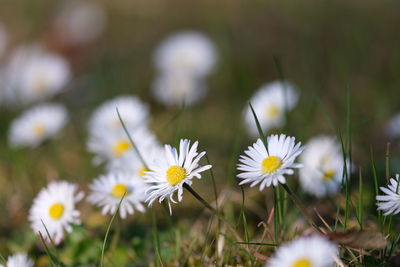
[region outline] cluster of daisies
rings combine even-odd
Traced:
[[[206,152],[199,150],[199,142],[182,139],[177,147],[166,145],[162,146],[148,125],[151,120],[149,106],[134,95],[124,95],[107,101],[94,110],[88,122],[87,150],[93,154],[93,164],[103,166],[103,173],[93,179],[86,194],[75,184],[65,181],[53,181],[40,191],[33,201],[29,214],[29,220],[33,231],[41,234],[47,240],[51,239],[55,244],[60,244],[75,224],[81,224],[81,215],[77,206],[79,202],[85,200],[100,209],[103,215],[118,213],[123,220],[136,212],[143,212],[156,201],[161,202],[166,201],[172,215],[172,205],[182,201],[184,189],[190,187],[195,179],[201,179],[204,172],[213,167],[209,164],[200,163]],[[9,132],[9,144],[14,147],[36,147],[57,134],[65,125],[68,119],[67,109],[59,104],[43,103],[65,89],[71,81],[72,74],[68,61],[58,54],[49,50],[41,44],[20,46],[7,58],[2,69],[1,102],[8,106],[27,106],[35,104],[11,124]],[[252,187],[258,186],[261,191],[268,187],[287,183],[288,177],[298,170],[299,182],[305,192],[319,198],[337,193],[343,183],[344,174],[350,172],[350,162],[343,158],[341,147],[334,137],[322,135],[311,138],[304,146],[293,137],[282,135],[269,135],[265,140],[259,139],[244,151],[237,166],[239,185],[248,184]],[[212,71],[216,62],[216,53],[212,42],[202,34],[194,32],[183,32],[169,38],[156,50],[154,61],[159,73],[153,88],[154,96],[167,106],[196,103],[206,95],[205,79]],[[285,81],[274,81],[261,87],[250,100],[262,130],[267,132],[281,128],[286,122],[286,114],[294,109],[299,99],[299,91],[292,83]],[[323,236],[314,235],[301,237],[281,246],[268,262],[268,266],[320,267],[333,265],[338,259],[338,246]],[[72,7],[57,20],[56,27],[59,31],[70,32],[72,37],[67,39],[79,43],[93,39],[96,33],[100,32],[104,21],[100,19],[104,15],[100,9],[85,7],[74,13]],[[379,210],[383,210],[385,215],[400,213],[399,175],[386,187],[380,187],[385,194],[376,197]],[[33,262],[24,254],[17,254],[8,258],[7,266],[33,266]],[[255,136],[258,132],[252,111],[247,107],[244,112],[244,120],[250,135]],[[0,26],[0,55],[8,37]],[[86,25],[78,28],[91,30],[92,35],[75,32],[76,25]],[[88,17],[98,18],[87,21]]]

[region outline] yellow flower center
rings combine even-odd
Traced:
[[[166,172],[166,178],[170,185],[174,186],[181,182],[186,176],[186,170],[183,168],[179,166],[171,166]]]
[[[49,212],[50,217],[56,220],[60,219],[62,216],[64,212],[64,205],[60,203],[55,203],[50,207]]]
[[[123,197],[126,192],[128,192],[128,189],[126,185],[122,184],[116,184],[113,188],[111,192],[111,193],[114,197],[119,198]]]
[[[125,152],[131,148],[131,144],[128,141],[124,140],[120,140],[114,145],[113,150],[114,155],[118,157],[123,155]]]
[[[323,180],[326,181],[330,181],[334,176],[336,172],[333,170],[328,170],[324,172],[323,176]]]
[[[270,174],[276,171],[282,164],[282,162],[280,158],[275,156],[269,156],[262,161],[262,171],[267,174]]]
[[[267,108],[266,112],[267,116],[271,118],[276,118],[278,115],[280,111],[278,107],[275,105],[271,105]]]
[[[40,123],[36,123],[33,127],[33,133],[36,137],[40,137],[44,135],[45,131],[44,125]]]
[[[292,264],[292,267],[311,267],[312,265],[311,261],[309,259],[305,258],[302,258],[296,261]]]
[[[138,173],[140,176],[144,176],[146,171],[148,171],[150,170],[145,167],[141,167],[138,171]]]

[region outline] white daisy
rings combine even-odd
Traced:
[[[0,26],[0,59],[4,53],[5,52],[8,41],[8,36],[6,31],[3,25],[1,23]]]
[[[386,187],[380,187],[380,190],[386,194],[376,196],[378,210],[383,210],[384,212],[384,216],[390,215],[397,214],[400,212],[400,190],[398,182],[399,180],[399,174],[396,174],[396,179],[391,178],[390,180],[390,184]]]
[[[133,174],[144,179],[145,177],[145,172],[150,170],[147,167],[153,165],[154,160],[162,153],[162,147],[157,144],[150,146],[145,147],[147,148],[138,147],[140,156],[134,151],[129,153],[125,153],[122,157],[112,159],[106,166],[108,171],[111,172],[122,171],[126,173]]]
[[[91,192],[88,198],[88,201],[102,208],[102,212],[104,215],[108,213],[113,214],[115,213],[121,200],[122,196],[125,196],[121,203],[119,213],[121,218],[126,218],[127,214],[133,214],[135,209],[141,212],[145,212],[145,208],[142,203],[145,198],[145,194],[146,186],[141,178],[140,179],[137,175],[119,172],[103,175],[96,179],[94,181],[89,187]]]
[[[392,138],[396,138],[400,136],[400,114],[397,114],[393,117],[392,117],[386,127],[386,130],[390,137]]]
[[[186,184],[191,186],[193,177],[200,179],[201,175],[200,173],[211,168],[211,165],[200,166],[199,162],[206,152],[197,153],[198,141],[196,141],[190,148],[190,140],[184,139],[180,141],[179,151],[175,148],[165,144],[165,154],[160,156],[157,160],[155,160],[153,165],[148,167],[152,170],[146,172],[146,181],[150,186],[147,191],[147,196],[145,201],[150,205],[158,198],[160,203],[166,198],[167,198],[171,214],[171,202],[176,203],[173,197],[174,194],[177,190],[178,201],[182,201],[183,185]]]
[[[44,141],[56,135],[66,124],[68,115],[64,106],[57,104],[52,104],[48,103],[36,106],[26,111],[18,118],[13,121],[10,127],[9,134],[9,142],[12,147],[36,147]]]
[[[34,265],[34,264],[33,260],[28,257],[25,253],[19,253],[12,256],[8,257],[6,264],[7,265],[1,265],[0,263],[0,267],[33,267]]]
[[[294,162],[297,156],[300,155],[304,148],[301,146],[301,142],[295,144],[295,137],[288,137],[282,133],[280,136],[276,135],[272,135],[267,138],[267,148],[259,138],[254,144],[244,151],[245,155],[241,155],[239,160],[238,169],[243,173],[238,174],[237,177],[244,180],[239,183],[239,185],[250,183],[250,188],[260,183],[260,191],[271,185],[277,186],[280,183],[286,183],[285,175],[292,175],[294,172],[293,168],[299,168],[303,165]]]
[[[322,236],[316,235],[314,236],[300,237],[291,242],[284,245],[280,246],[276,252],[266,264],[266,267],[332,267],[335,262],[335,258],[338,257],[338,246]]]
[[[291,83],[287,82],[273,81],[275,82],[268,83],[264,85],[254,94],[250,100],[259,121],[261,127],[264,132],[266,132],[274,128],[282,127],[285,123],[285,112],[292,110],[297,103],[298,97],[297,89]],[[246,106],[245,111],[245,117],[246,127],[253,136],[257,136],[258,132],[257,127],[255,123],[253,114],[250,107]]]
[[[74,45],[86,44],[92,42],[102,34],[106,25],[107,16],[103,6],[97,1],[68,1],[63,3],[55,15],[53,28],[56,35],[60,40],[63,43]]]
[[[89,131],[92,133],[100,131],[119,131],[123,130],[117,111],[117,107],[125,126],[129,129],[133,129],[140,127],[147,126],[149,118],[149,110],[148,105],[145,104],[135,96],[120,96],[108,101],[107,101],[101,105],[93,112],[89,122]]]
[[[192,77],[203,77],[211,72],[215,65],[216,61],[216,53],[214,45],[208,37],[200,33],[191,31],[177,33],[171,36],[163,42],[161,44],[157,49],[155,53],[154,60],[156,66],[160,72],[183,72]]]
[[[31,226],[34,232],[40,232],[44,238],[48,238],[46,230],[46,227],[52,240],[58,245],[64,237],[64,230],[71,233],[72,229],[71,224],[80,224],[80,212],[75,209],[75,204],[83,198],[84,194],[81,192],[77,192],[78,189],[77,185],[62,181],[50,183],[46,188],[42,189],[34,201],[29,213],[29,221],[31,222]]]
[[[6,104],[27,104],[49,98],[58,93],[65,88],[71,77],[71,72],[68,62],[60,56],[54,53],[47,51],[38,44],[20,46],[11,56],[6,63],[4,73],[5,85],[4,87]]]
[[[320,136],[311,139],[305,146],[305,149],[298,161],[304,166],[300,169],[299,176],[303,190],[318,197],[329,195],[336,193],[341,185],[344,168],[344,163],[340,145],[335,138],[324,136]]]
[[[205,96],[207,91],[203,81],[199,79],[189,76],[184,73],[180,72],[168,72],[158,76],[153,85],[153,94],[157,101],[167,106],[179,106],[183,104],[187,106],[190,106],[202,100]]]
[[[126,133],[122,130],[114,132],[110,131],[98,130],[100,131],[95,132],[90,135],[88,140],[87,147],[89,151],[95,154],[94,164],[100,164],[106,161],[110,161],[121,158],[128,153],[136,153]],[[157,140],[153,133],[146,128],[142,127],[129,132],[134,143],[140,151],[144,150],[157,144]]]

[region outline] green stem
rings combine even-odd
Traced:
[[[295,204],[299,209],[302,213],[305,218],[310,225],[316,229],[319,233],[324,234],[314,222],[311,217],[308,213],[304,206],[302,205],[300,201],[286,184],[281,184],[281,186],[285,189],[288,194],[292,199]]]

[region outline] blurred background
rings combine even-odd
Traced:
[[[64,179],[85,185],[101,172],[101,168],[91,165],[92,155],[86,151],[87,121],[94,108],[106,100],[121,94],[133,94],[151,105],[151,128],[163,143],[176,144],[181,136],[200,141],[201,149],[206,150],[213,165],[219,191],[231,186],[235,192],[240,192],[234,170],[239,153],[254,141],[247,134],[242,119],[250,97],[263,84],[283,77],[296,85],[300,93],[299,103],[289,115],[288,121],[282,132],[292,135],[304,143],[314,135],[325,134],[335,135],[337,130],[346,131],[346,117],[350,108],[353,159],[372,185],[370,158],[372,149],[379,173],[383,175],[387,142],[391,141],[392,171],[398,171],[399,142],[390,140],[386,130],[387,123],[400,109],[399,95],[400,89],[400,2],[387,0],[343,1],[308,0],[302,1],[273,0],[269,1],[208,0],[196,1],[175,0],[97,1],[104,9],[104,30],[90,43],[74,45],[66,44],[53,28],[62,1],[49,0],[36,1],[20,0],[0,0],[0,20],[8,34],[8,44],[2,60],[21,44],[39,41],[44,43],[47,48],[64,56],[70,62],[73,77],[67,89],[53,99],[65,103],[70,113],[70,123],[57,139],[35,149],[11,149],[7,143],[7,133],[10,122],[23,110],[2,107],[0,115],[0,215],[0,237],[0,251],[9,251],[16,247],[30,246],[27,235],[30,231],[26,218],[32,199],[48,180]],[[181,111],[179,107],[167,108],[155,101],[150,90],[157,73],[152,60],[155,49],[167,36],[183,30],[194,30],[204,33],[215,43],[218,58],[215,70],[207,79],[208,94],[202,102]],[[186,194],[186,200],[171,220],[175,223],[180,214],[189,217],[197,213],[190,209],[192,197]],[[106,223],[108,219],[97,219],[89,214],[84,221],[98,226]],[[207,179],[196,184],[194,188],[209,188],[211,181]],[[250,190],[256,199],[261,197],[257,190]],[[140,215],[138,220],[146,223],[151,220]],[[205,199],[212,200],[214,196],[205,194]]]

